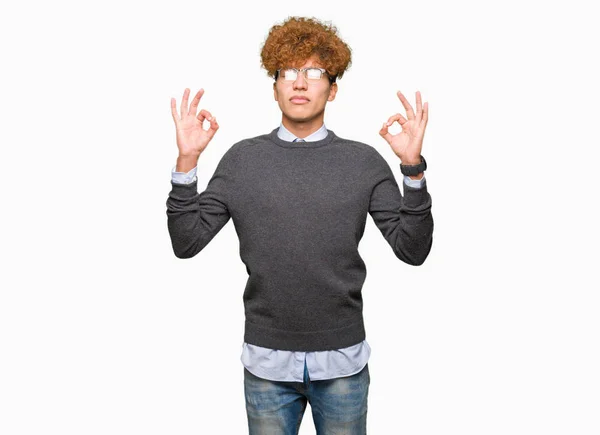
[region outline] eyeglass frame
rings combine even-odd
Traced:
[[[286,70],[291,69],[296,70],[296,73],[302,73],[306,81],[309,82],[310,79],[306,76],[306,70],[309,69],[318,69],[320,70],[322,74],[324,74],[328,77],[330,84],[331,84],[335,83],[337,76],[332,76],[328,73],[326,69],[318,67],[311,66],[311,67],[302,68],[298,69],[299,68],[288,67],[277,69],[274,76],[274,80],[277,81],[279,76],[279,72],[282,70]]]

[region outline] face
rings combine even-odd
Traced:
[[[274,84],[274,98],[277,101],[282,112],[282,121],[285,127],[289,129],[294,129],[299,128],[306,131],[313,131],[321,127],[323,123],[325,107],[328,101],[334,101],[337,90],[337,83],[330,84],[328,76],[324,73],[319,81],[307,81],[303,74],[299,73],[295,81],[291,82],[285,82],[280,76]],[[305,68],[313,66],[318,67],[323,67],[319,63],[318,57],[313,56],[301,66],[287,65],[292,67]],[[292,97],[299,96],[306,98],[303,100],[297,100]]]

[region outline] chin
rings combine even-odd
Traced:
[[[286,116],[286,118],[293,122],[300,123],[305,122],[309,122],[311,121],[316,118],[313,115],[312,117],[308,116],[301,117],[293,116]]]
[[[291,120],[298,121],[309,121],[319,117],[323,112],[308,112],[301,109],[297,111],[293,109],[282,113]]]

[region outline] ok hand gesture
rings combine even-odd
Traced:
[[[386,123],[384,123],[379,133],[390,145],[395,153],[405,165],[416,165],[422,162],[420,158],[424,134],[428,119],[428,102],[426,102],[422,108],[421,99],[421,95],[419,91],[416,92],[416,115],[408,101],[399,90],[397,94],[407,112],[408,120],[399,113],[390,117]],[[399,134],[393,135],[388,132],[388,128],[394,121],[398,121],[403,130]]]
[[[175,98],[171,98],[171,111],[176,127],[176,135],[179,152],[179,157],[198,157],[204,150],[218,129],[219,127],[215,117],[213,117],[209,111],[202,109],[196,117],[196,111],[201,98],[204,93],[204,89],[200,89],[192,101],[188,111],[188,100],[190,89],[186,88],[183,95],[180,111],[182,116],[178,115],[176,108],[176,102]],[[203,123],[206,118],[210,123],[210,127],[207,131],[203,129]]]

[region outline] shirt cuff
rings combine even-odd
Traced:
[[[193,168],[187,173],[183,172],[176,172],[176,164],[172,169],[171,173],[172,177],[172,182],[179,184],[191,184],[197,180],[196,174],[197,166]]]
[[[404,183],[409,186],[415,188],[421,188],[423,185],[425,181],[425,174],[421,179],[417,180],[414,180],[410,178],[411,177],[405,175],[404,178]]]

